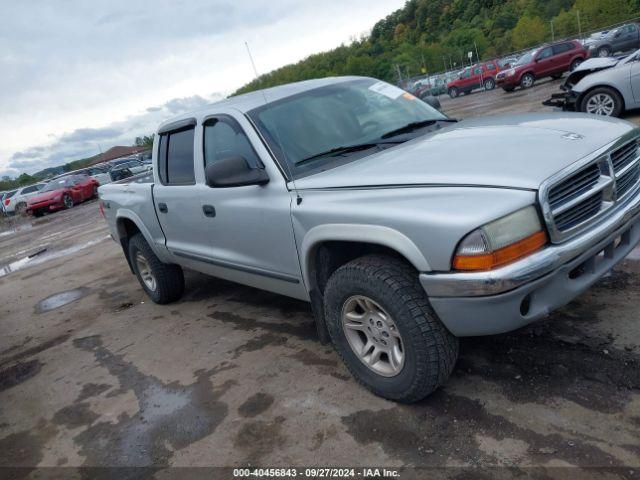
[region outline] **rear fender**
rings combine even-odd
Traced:
[[[158,258],[165,263],[173,263],[169,253],[164,245],[160,245],[152,239],[153,237],[139,216],[131,210],[119,208],[116,219],[116,224],[118,239],[125,251],[125,255],[129,262],[128,253],[128,249],[124,246],[129,244],[127,240],[129,233],[126,228],[126,222],[128,221],[132,222],[145,239]]]

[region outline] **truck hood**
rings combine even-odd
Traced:
[[[513,116],[488,117],[460,122],[399,145],[332,169],[296,180],[294,189],[357,188],[409,185],[457,185],[495,187],[536,190],[544,180],[573,163],[607,145],[635,128],[632,124],[618,119],[573,113],[555,113],[551,114],[529,114]]]

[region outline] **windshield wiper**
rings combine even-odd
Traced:
[[[388,138],[402,134],[411,132],[424,127],[435,124],[438,122],[457,122],[457,119],[446,118],[441,119],[437,119],[427,120],[416,122],[412,122],[404,126],[390,131],[386,133],[381,136],[382,139]]]
[[[382,142],[379,141],[375,142],[371,142],[337,147],[299,160],[293,165],[298,166],[319,158],[327,156],[335,156],[343,154],[361,151],[377,147],[381,145],[392,145],[402,143],[401,141],[396,141]]]

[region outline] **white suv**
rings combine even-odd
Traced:
[[[27,205],[27,199],[37,194],[47,183],[40,183],[17,189],[13,195],[9,196],[12,192],[5,196],[3,200],[3,208],[5,213],[9,214],[13,213],[17,214],[21,214],[25,213]]]

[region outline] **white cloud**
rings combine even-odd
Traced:
[[[164,117],[183,111],[200,97],[210,102],[212,91],[227,94],[251,80],[253,74],[243,42],[249,41],[258,68],[261,73],[336,46],[372,27],[376,21],[404,4],[404,0],[324,0],[233,1],[227,0],[118,0],[87,2],[79,0],[52,2],[42,0],[38,2],[13,2],[3,7],[3,27],[0,31],[0,103],[0,175],[25,170],[34,171],[46,166],[95,153],[99,145],[106,149],[115,142],[130,143],[137,134],[150,133]]]

